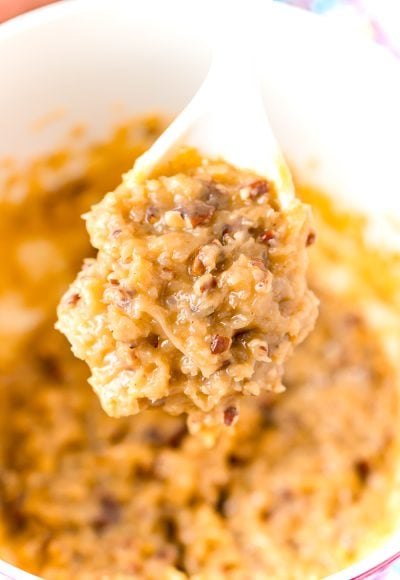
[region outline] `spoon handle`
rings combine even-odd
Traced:
[[[136,179],[144,179],[172,157],[181,145],[193,146],[207,157],[219,157],[240,168],[252,170],[274,182],[282,203],[287,205],[293,198],[293,184],[288,170],[273,134],[265,109],[255,64],[259,51],[257,44],[266,16],[265,6],[270,0],[220,0],[213,5],[219,8],[212,13],[215,48],[213,60],[209,71],[203,83],[193,99],[150,149],[135,162],[134,172]]]

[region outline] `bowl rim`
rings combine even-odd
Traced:
[[[0,25],[0,49],[3,42],[43,25],[59,20],[70,14],[77,14],[84,9],[88,8],[97,9],[101,6],[115,10],[118,3],[122,7],[131,4],[133,0],[58,0],[57,2],[37,8],[28,12],[17,16]],[[372,578],[400,558],[400,529],[379,547],[375,549],[366,557],[356,562],[350,566],[327,576],[324,580],[361,580],[368,578]],[[342,38],[343,32],[337,22],[319,14],[312,13],[297,7],[275,2],[271,5],[273,10],[289,17],[302,21],[308,25],[322,27],[331,33],[339,32]],[[11,580],[42,580],[38,577],[0,559],[0,579]],[[367,50],[365,54],[366,58],[369,52],[385,54],[398,64],[397,59],[382,47],[373,41],[359,36],[348,45]],[[330,33],[327,40],[328,43],[330,39]]]

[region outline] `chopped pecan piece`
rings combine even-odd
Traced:
[[[275,232],[273,230],[269,229],[264,231],[259,235],[259,241],[265,244],[268,244],[270,241],[275,240],[276,236]]]
[[[253,199],[263,194],[268,193],[269,189],[269,185],[267,181],[265,180],[259,180],[254,182],[249,186],[250,188],[250,197]]]
[[[185,424],[186,423],[182,423],[169,437],[166,443],[173,448],[178,448],[183,440],[187,433],[187,428]]]
[[[357,313],[352,313],[350,312],[345,316],[343,321],[345,326],[350,327],[356,327],[361,325],[363,321],[361,316]]]
[[[310,231],[306,239],[306,246],[309,246],[315,243],[316,239],[316,234],[314,231]]]
[[[214,354],[221,354],[229,350],[232,341],[229,337],[220,335],[215,335],[212,337],[210,349],[213,355]]]
[[[356,461],[354,467],[355,470],[357,475],[362,483],[364,483],[368,478],[371,472],[371,467],[369,463],[365,460],[361,459],[361,460]]]
[[[38,357],[38,362],[42,371],[49,379],[59,383],[63,382],[64,377],[60,362],[55,356],[47,355],[43,355]]]
[[[228,406],[224,411],[224,424],[227,426],[231,426],[234,421],[239,414],[239,413],[237,408],[233,406]]]
[[[269,192],[269,183],[265,180],[258,180],[240,189],[240,195],[242,199],[251,199],[253,200]]]
[[[121,507],[119,503],[113,496],[109,495],[105,495],[100,498],[99,505],[99,513],[97,517],[93,520],[93,525],[96,530],[100,532],[110,525],[115,524],[120,520],[121,514]]]
[[[215,206],[209,203],[204,202],[200,200],[194,200],[191,204],[187,204],[179,209],[184,217],[186,223],[189,227],[194,228],[200,225],[207,225],[211,220],[216,210]]]
[[[220,241],[224,244],[228,243],[227,242],[229,237],[231,237],[234,231],[234,227],[230,224],[225,224],[222,228],[220,235]]]
[[[217,184],[212,181],[203,182],[202,199],[205,202],[213,206],[217,209],[224,207],[229,199],[227,190],[220,184]]]
[[[160,341],[160,336],[156,334],[152,333],[147,337],[147,342],[152,346],[155,348],[158,348]]]
[[[76,293],[73,293],[68,296],[67,297],[65,301],[67,305],[75,306],[79,301],[81,297],[80,294],[75,292]]]

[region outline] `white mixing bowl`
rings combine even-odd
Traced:
[[[207,70],[211,52],[206,23],[212,13],[212,0],[70,0],[55,4],[20,17],[0,26],[0,157],[12,155],[21,161],[54,150],[68,128],[82,121],[89,127],[89,140],[104,137],[117,120],[151,110],[175,113],[181,110],[196,90]],[[324,19],[276,3],[269,14],[265,5],[265,35],[261,40],[262,81],[267,108],[282,148],[301,179],[374,216],[374,235],[386,243],[399,243],[399,236],[389,229],[394,215],[400,218],[400,64],[381,48],[351,37]],[[330,577],[330,579],[373,578],[400,549],[400,533],[365,560]],[[32,123],[50,112],[61,110],[65,113],[39,133],[32,130]],[[0,578],[19,579],[34,577],[4,563],[0,563]]]

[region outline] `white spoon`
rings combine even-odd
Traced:
[[[210,69],[201,87],[188,105],[151,147],[148,151],[138,158],[134,166],[134,178],[142,180],[150,176],[162,165],[172,159],[180,146],[193,146],[207,157],[219,157],[240,168],[251,170],[273,182],[283,207],[294,199],[294,190],[290,173],[277,144],[265,110],[255,69],[256,39],[257,35],[262,29],[259,22],[254,26],[257,19],[257,5],[260,1],[264,4],[270,0],[232,0],[228,3],[217,0],[216,5],[221,10],[220,18],[216,17],[216,24],[229,29],[222,34],[215,52]]]

